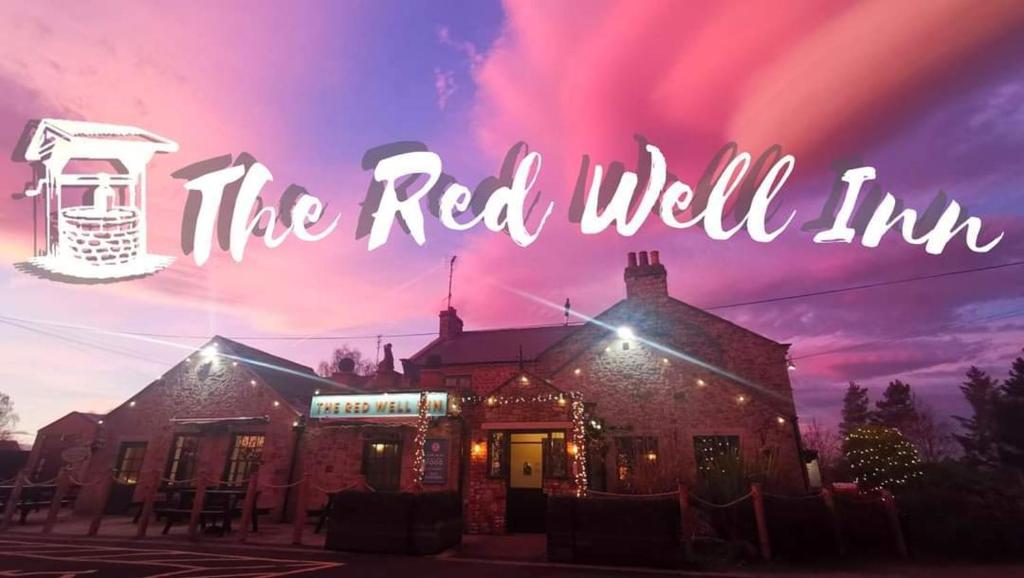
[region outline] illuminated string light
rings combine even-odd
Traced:
[[[414,483],[417,487],[422,483],[425,469],[425,453],[424,448],[426,441],[426,437],[429,425],[428,398],[427,391],[420,392],[418,411],[418,417],[414,444],[415,448],[413,457]]]

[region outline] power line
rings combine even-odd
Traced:
[[[926,335],[915,334],[913,335],[907,335],[895,338],[870,341],[852,344],[845,346],[804,355],[791,358],[795,361],[816,357],[879,345],[898,342],[916,338],[929,337]],[[941,327],[944,329],[948,329],[959,326],[966,326],[978,323],[993,321],[1017,317],[1024,315],[1024,310],[1017,310],[1010,312],[988,316],[970,320],[958,322],[952,322]]]
[[[761,304],[773,303],[797,299],[855,291],[920,281],[995,270],[1024,265],[1024,261],[1017,261],[1002,264],[940,273],[858,285],[816,291],[812,292],[741,302],[712,306],[703,309],[709,310],[716,310]]]

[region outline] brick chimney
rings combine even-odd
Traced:
[[[463,322],[458,316],[455,308],[449,308],[446,310],[442,310],[439,314],[440,323],[439,328],[440,340],[446,340],[456,337],[462,333],[463,329]]]
[[[627,266],[624,273],[627,299],[643,300],[650,299],[660,299],[668,296],[667,283],[667,273],[665,268],[660,262],[660,256],[658,251],[642,251],[638,254],[631,251],[628,255]]]

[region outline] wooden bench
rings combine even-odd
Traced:
[[[328,520],[332,504],[333,494],[328,494],[326,499],[324,505],[319,508],[311,509],[307,509],[307,519],[315,517],[317,518],[317,523],[313,534],[319,534]]]
[[[245,494],[244,490],[233,488],[213,488],[206,491],[199,519],[200,528],[205,531],[208,522],[220,522],[219,530],[222,535],[231,531],[231,521],[236,517],[241,517]],[[156,504],[153,510],[158,520],[164,517],[166,521],[162,533],[167,534],[172,526],[183,519],[187,522],[190,518],[195,497],[195,490],[191,488],[170,488],[162,490],[167,498]],[[258,496],[254,501],[251,515],[251,530],[257,533],[259,516],[270,514],[271,509],[257,507]],[[141,515],[141,505],[135,520]]]
[[[56,493],[57,486],[52,484],[44,485],[26,485],[22,487],[21,494],[15,507],[19,513],[19,524],[23,525],[27,523],[27,518],[30,513],[50,508]],[[0,486],[0,512],[5,511],[14,488],[13,484],[6,486]],[[61,500],[61,507],[73,506],[76,498],[76,493],[73,487]]]

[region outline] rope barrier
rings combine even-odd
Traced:
[[[678,490],[667,492],[647,494],[630,494],[587,490],[587,496],[604,497],[630,498],[637,499],[671,497],[678,496],[679,492]]]
[[[196,477],[181,480],[161,477],[159,478],[161,482],[171,484],[177,484],[188,485],[192,484],[199,479]]]
[[[37,482],[33,482],[26,477],[23,478],[25,487],[34,487],[43,486],[54,485],[57,480],[59,476],[47,481]]]
[[[822,499],[822,495],[819,491],[818,493],[810,494],[802,496],[789,496],[767,493],[762,494],[767,498],[779,499],[783,500],[796,501],[811,499]]]
[[[716,504],[702,499],[696,496],[692,495],[690,497],[693,501],[706,506],[716,508],[725,508],[733,506],[751,497],[752,495],[749,491],[748,493],[730,502],[723,504]]]
[[[91,486],[106,480],[114,474],[106,474],[102,475],[94,481],[88,482],[84,482],[77,479],[73,474],[69,474],[69,479],[74,485],[83,486]]]
[[[317,486],[312,489],[319,491],[329,494],[332,493],[336,493],[349,490],[360,486],[364,487],[371,492],[376,492],[375,488],[365,482],[354,482],[354,483],[331,490],[318,486]]]
[[[288,484],[284,484],[278,485],[266,483],[261,484],[260,483],[261,487],[272,489],[280,489],[294,487],[306,481],[306,476],[303,476],[302,478],[294,482]]]

